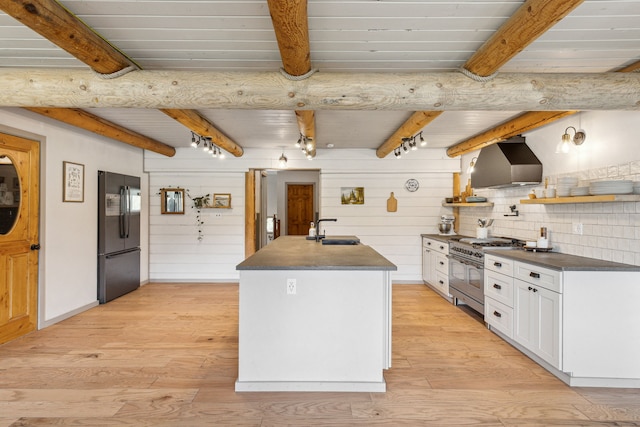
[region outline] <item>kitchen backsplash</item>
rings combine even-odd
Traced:
[[[494,207],[460,208],[459,233],[474,236],[478,218],[493,218],[494,222],[490,229],[490,235],[511,237],[527,240],[535,240],[541,227],[548,227],[550,244],[554,250],[564,253],[629,264],[640,265],[640,202],[583,203],[550,205],[520,204],[520,199],[525,199],[532,190],[541,196],[544,185],[502,189],[479,189],[474,192],[478,195],[486,197],[494,203]],[[587,186],[590,181],[616,179],[624,179],[640,181],[640,160],[627,163],[554,176],[548,175],[550,187],[555,188],[558,178],[564,176],[576,176],[579,180],[578,186]],[[511,214],[510,205],[515,205],[520,216],[504,216]],[[577,233],[581,226],[582,234]]]

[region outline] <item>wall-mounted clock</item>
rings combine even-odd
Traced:
[[[405,187],[408,191],[413,192],[417,191],[419,187],[419,182],[415,179],[408,179],[405,183]]]

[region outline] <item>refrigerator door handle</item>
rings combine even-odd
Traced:
[[[125,204],[126,212],[126,238],[129,238],[130,233],[131,221],[131,188],[130,186],[126,186],[126,206]]]
[[[126,192],[125,187],[120,187],[120,205],[119,222],[119,226],[120,238],[125,238],[126,236]]]

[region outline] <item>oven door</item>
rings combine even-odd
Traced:
[[[477,266],[467,262],[458,259],[454,257],[449,257],[450,262],[449,263],[450,268],[449,275],[449,283],[451,288],[454,288],[479,302],[479,303],[483,304],[484,300],[484,278],[483,267]]]

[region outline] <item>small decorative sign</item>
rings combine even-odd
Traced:
[[[84,202],[84,165],[65,161],[63,161],[63,202]]]

